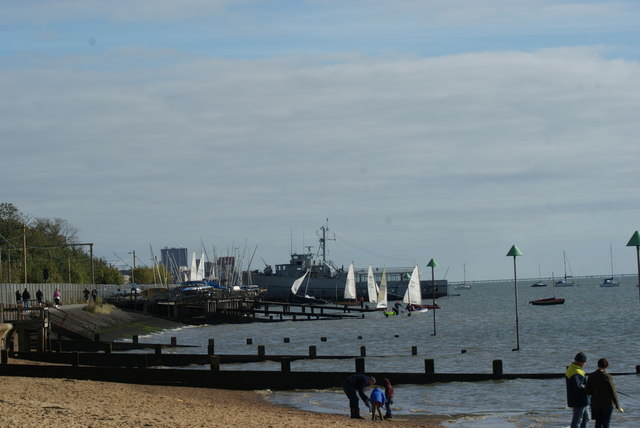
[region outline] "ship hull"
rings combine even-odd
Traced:
[[[299,294],[312,296],[318,299],[328,300],[334,302],[344,300],[344,291],[346,279],[346,274],[340,274],[334,277],[312,278],[299,290]],[[272,274],[252,273],[251,278],[251,283],[266,291],[263,298],[272,301],[287,301],[291,292],[291,287],[296,278]],[[408,281],[387,283],[388,301],[401,300],[407,288]],[[422,299],[431,299],[433,295],[432,281],[421,281]],[[436,283],[435,298],[447,296],[447,282],[439,279]],[[366,282],[356,282],[356,290],[358,298],[363,297],[368,301],[367,286]]]

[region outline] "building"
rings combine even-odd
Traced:
[[[174,282],[178,283],[182,281],[180,272],[188,269],[189,265],[187,248],[166,248],[161,249],[161,263],[168,269],[172,276]]]

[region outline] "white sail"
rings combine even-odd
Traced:
[[[196,257],[195,252],[192,253],[192,258],[189,276],[189,280],[191,281],[195,281],[197,276],[197,272]]]
[[[371,264],[368,269],[368,275],[367,280],[368,292],[369,302],[376,303],[378,299],[378,287],[375,281],[373,270]]]
[[[349,267],[346,280],[344,294],[344,299],[356,299],[356,289],[355,276],[353,262],[352,262]]]
[[[416,265],[411,275],[407,289],[403,298],[403,302],[407,304],[421,304],[422,299],[421,294],[420,285],[419,272],[418,265]]]
[[[292,285],[291,290],[292,293],[295,294],[297,293],[304,280],[309,272],[309,270],[307,270],[303,276],[295,280]]]
[[[205,256],[204,252],[203,252],[199,261],[197,270],[196,275],[196,281],[200,281],[204,280],[205,262]]]
[[[376,308],[381,309],[387,309],[387,286],[386,271],[386,267],[383,271],[380,284],[379,286],[378,299],[377,303]]]

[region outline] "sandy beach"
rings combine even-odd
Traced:
[[[361,427],[372,424],[399,427],[439,427],[438,420],[430,420],[428,416],[416,418],[403,417],[385,421],[371,421],[370,416],[364,420],[352,420],[348,416],[312,413],[273,405],[266,402],[262,396],[269,392],[239,391],[200,388],[140,385],[65,379],[9,377],[0,378],[2,385],[0,396],[0,427],[120,427],[278,427],[305,428],[334,426],[349,427]],[[18,359],[9,359],[10,364],[21,363]],[[345,396],[345,412],[349,411]]]

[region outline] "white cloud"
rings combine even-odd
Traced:
[[[465,262],[476,278],[509,277],[510,266],[502,259],[513,242],[533,258],[522,260],[522,275],[537,276],[538,267],[558,273],[563,247],[571,253],[575,274],[607,272],[609,260],[593,249],[602,247],[605,257],[610,241],[622,246],[637,227],[637,120],[640,67],[636,61],[606,60],[599,49],[569,48],[533,52],[488,52],[430,58],[290,57],[265,60],[180,60],[180,65],[159,67],[137,66],[101,72],[64,66],[60,59],[44,61],[28,70],[2,70],[0,88],[10,102],[0,105],[3,151],[0,166],[10,185],[2,197],[24,211],[40,217],[61,217],[80,227],[82,239],[96,243],[96,250],[109,258],[110,252],[179,245],[198,246],[200,240],[222,246],[245,241],[259,245],[259,254],[272,263],[285,261],[292,227],[298,238],[305,227],[307,245],[314,240],[314,230],[327,218],[344,239],[332,244],[331,255],[340,264],[354,260],[361,265],[421,262],[435,257],[442,266],[461,267]],[[128,63],[126,52],[109,52],[113,63]],[[617,263],[633,273],[632,259]]]

